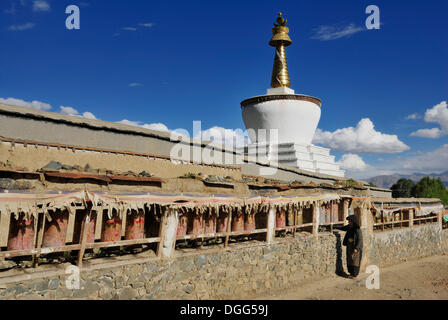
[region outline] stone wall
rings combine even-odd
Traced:
[[[132,263],[127,262],[101,264],[100,270],[90,265],[81,270],[81,290],[66,290],[64,270],[63,266],[53,267],[53,271],[37,271],[33,272],[34,276],[18,276],[9,278],[7,283],[0,278],[0,299],[203,299],[246,298],[252,295],[291,287],[318,276],[335,274],[337,265],[341,267],[345,257],[340,248],[339,236],[325,232],[317,239],[307,233],[298,233],[294,239],[283,239],[270,246],[259,244],[239,245],[225,249],[198,250],[199,252],[178,254],[175,258],[168,260],[150,259],[136,260]],[[338,263],[338,257],[343,259]]]
[[[438,222],[434,224],[422,225],[409,228],[397,229],[392,231],[376,232],[368,237],[368,263],[380,266],[385,266],[402,262],[412,258],[417,258],[440,254],[445,251],[444,247],[443,240],[447,240],[448,236],[446,230],[442,230],[441,226]]]
[[[23,273],[8,277],[0,272],[0,299],[225,299],[246,299],[259,294],[267,294],[273,290],[284,290],[324,276],[333,275],[346,268],[345,248],[340,246],[345,232],[324,233],[317,238],[308,233],[298,233],[295,238],[279,238],[269,246],[262,242],[233,244],[227,248],[197,249],[187,253],[177,251],[172,259],[159,259],[153,256],[144,258],[133,257],[125,260],[109,259],[85,264],[81,272],[81,290],[70,290],[66,288],[65,265],[53,266],[41,266],[36,269],[28,269]],[[364,229],[364,257],[363,269],[370,264],[381,266],[399,263],[411,258],[423,257],[448,252],[448,230],[442,230],[440,224],[430,224],[367,235]]]

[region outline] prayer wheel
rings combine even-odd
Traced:
[[[136,211],[132,210],[131,214],[128,215],[126,219],[126,223],[125,238],[127,240],[139,239],[143,239],[144,238],[145,230],[145,211],[141,210]]]
[[[331,222],[331,208],[330,206],[332,205],[327,205],[323,207],[325,208],[325,224],[327,224]]]
[[[192,213],[194,214],[190,215],[188,223],[187,234],[192,235],[197,235],[202,234],[204,229],[203,226],[203,218],[202,214],[198,214]]]
[[[298,211],[296,224],[299,225],[303,224],[303,209],[299,209]]]
[[[247,231],[252,231],[256,229],[255,224],[255,213],[253,212],[251,212],[245,215],[244,230]]]
[[[178,228],[177,229],[176,235],[179,236],[185,236],[187,232],[187,216],[183,214],[179,216]]]
[[[227,231],[228,213],[225,214],[221,212],[217,218],[217,232],[221,233],[222,232],[227,232]]]
[[[278,228],[284,228],[286,225],[286,216],[285,212],[281,210],[277,210],[276,215],[276,222],[275,227]]]
[[[294,215],[296,211],[294,208],[293,210],[289,210],[286,217],[287,218],[286,221],[286,225],[289,226],[293,226],[294,224]]]
[[[14,250],[24,250],[33,249],[34,235],[35,235],[34,226],[34,220],[35,218],[31,216],[30,220],[25,218],[23,213],[19,215],[19,219],[17,221],[13,216],[11,219],[9,235],[7,247],[7,251]]]
[[[234,231],[243,231],[244,229],[244,216],[243,214],[237,215],[239,214],[236,214],[232,216],[231,230]]]
[[[81,235],[81,230],[83,219],[85,218],[85,214],[86,210],[80,210],[76,212],[75,223],[75,231],[74,236],[73,243],[80,243],[81,241],[80,237]],[[95,229],[97,212],[93,212],[89,222],[88,221],[87,230],[87,234],[86,243],[91,243],[95,242]]]
[[[69,215],[68,211],[55,210],[57,212],[48,212],[51,218],[51,222],[47,220],[45,224],[45,228],[43,238],[42,247],[59,247],[65,245],[66,238],[68,225],[68,219]]]
[[[217,225],[217,218],[215,213],[210,213],[210,212],[205,216],[204,225],[204,233],[216,233]]]
[[[337,203],[333,203],[332,206],[332,211],[331,216],[332,214],[331,221],[332,222],[338,222],[339,220],[339,205]]]
[[[110,242],[117,241],[121,240],[122,220],[119,216],[117,211],[113,209],[113,214],[111,218],[108,217],[107,213],[104,213],[103,220],[102,232],[101,241],[104,242]]]

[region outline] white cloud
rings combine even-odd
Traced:
[[[414,113],[409,115],[404,119],[409,120],[414,120],[420,118],[419,114],[418,113]]]
[[[9,98],[6,99],[0,98],[0,103],[2,103],[17,106],[25,107],[34,109],[39,110],[50,110],[52,105],[38,101],[27,102],[21,99]]]
[[[397,153],[410,149],[407,145],[400,141],[396,135],[391,135],[382,133],[375,130],[372,122],[368,117],[360,120],[356,127],[350,127],[337,130],[333,132],[325,131],[317,129],[312,143],[323,145],[337,151],[341,151],[353,153],[375,153],[379,154],[386,153],[386,154]]]
[[[123,27],[122,30],[132,31],[136,31],[138,29],[134,27]]]
[[[153,123],[151,124],[144,124],[143,126],[144,128],[157,131],[168,132],[169,130],[167,126],[161,123]]]
[[[94,120],[97,118],[90,112],[85,112],[81,115],[85,118]]]
[[[139,83],[131,83],[130,82],[129,87],[140,87],[144,85],[140,83]]]
[[[139,25],[143,27],[145,27],[149,28],[154,26],[154,23],[140,23]]]
[[[77,116],[82,117],[89,119],[96,119],[96,118],[93,113],[89,112],[88,111],[81,114],[75,108],[71,107],[60,106],[60,113],[67,115],[73,116]]]
[[[67,115],[77,115],[79,114],[77,110],[71,107],[60,106],[60,113]]]
[[[200,136],[202,140],[208,141],[212,141],[217,144],[226,146],[231,147],[242,147],[248,143],[248,137],[246,132],[241,129],[235,129],[237,130],[223,128],[222,127],[215,126],[209,129],[201,131]]]
[[[401,170],[405,170],[411,172],[419,172],[428,173],[444,171],[448,170],[448,144],[446,144],[432,151],[413,157],[407,158],[403,158],[397,161],[397,167]]]
[[[38,12],[45,12],[50,11],[50,5],[47,1],[41,0],[35,0],[33,3],[33,11]]]
[[[132,121],[125,119],[122,120],[118,122],[124,124],[128,125],[142,127],[148,129],[157,131],[168,132],[170,131],[167,126],[161,123],[157,123],[145,124],[139,121]]]
[[[38,110],[42,110],[47,111],[53,107],[51,105],[43,102],[37,101],[28,102],[23,100],[14,98],[9,98],[5,99],[0,97],[0,103],[17,106],[30,108]],[[60,106],[59,112],[66,115],[77,116],[83,117],[89,119],[96,119],[93,113],[87,111],[81,114],[74,108],[70,107]]]
[[[360,156],[356,155],[357,154],[347,153],[349,154],[344,154],[338,162],[341,168],[350,171],[362,171],[367,170],[368,166],[363,160]]]
[[[365,30],[361,27],[359,27],[352,23],[349,25],[341,28],[339,27],[323,25],[313,30],[315,34],[310,39],[315,39],[323,41],[333,40],[345,37],[348,37],[356,33]]]
[[[430,129],[420,129],[416,131],[411,133],[410,135],[413,136],[427,138],[431,138],[433,139],[438,138],[443,135],[443,131],[438,128],[432,128]]]
[[[444,136],[448,134],[448,106],[446,101],[443,101],[429,109],[426,110],[424,120],[428,123],[436,123],[440,125],[440,128],[422,129],[416,131],[411,133],[411,136],[414,136],[428,138],[438,138]]]
[[[396,157],[374,165],[368,165],[364,170],[360,171],[353,170],[348,172],[348,176],[360,179],[368,178],[380,175],[405,174],[421,173],[425,174],[440,173],[448,170],[448,144],[445,144],[434,150],[427,152],[417,152],[420,154],[409,157]]]
[[[26,24],[18,25],[12,25],[8,27],[8,30],[13,31],[21,31],[30,29],[34,28],[36,24],[32,23],[24,23]]]

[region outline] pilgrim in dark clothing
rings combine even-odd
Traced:
[[[343,227],[337,228],[341,230],[347,231],[343,240],[343,245],[346,246],[346,250],[347,266],[349,273],[352,277],[357,277],[359,273],[362,256],[363,239],[361,230],[360,229],[358,219],[355,215],[351,215],[346,218],[349,222],[349,225]]]

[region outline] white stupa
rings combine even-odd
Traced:
[[[288,34],[290,29],[286,27],[286,20],[279,14],[273,32],[273,37],[269,44],[276,48],[271,84],[271,88],[267,90],[267,94],[253,97],[241,102],[242,116],[252,144],[240,151],[242,151],[251,157],[267,158],[267,160],[309,171],[344,177],[344,172],[335,161],[335,157],[330,154],[330,149],[313,145],[312,141],[320,119],[322,101],[317,98],[301,94],[295,94],[294,90],[290,88],[290,83],[285,50],[292,42]],[[276,140],[275,134],[270,135],[270,129],[277,129],[278,138]]]

